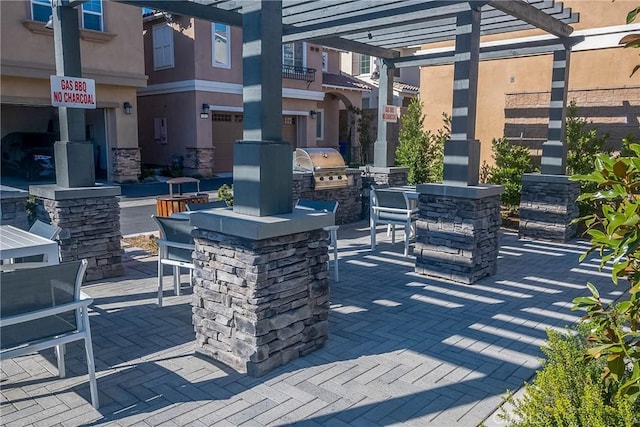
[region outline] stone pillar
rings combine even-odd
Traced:
[[[26,206],[29,194],[27,191],[15,188],[0,185],[0,225],[11,225],[21,229],[26,230],[29,228],[28,217]]]
[[[120,195],[120,187],[113,186],[74,188],[65,188],[54,185],[42,185],[40,186],[30,186],[30,193],[43,200],[43,210],[38,213],[41,220],[61,228],[60,239],[60,254],[63,262],[86,258],[88,262],[86,277],[88,281],[123,275],[124,271],[121,258],[120,207],[116,196]]]
[[[362,174],[362,219],[368,219],[370,214],[370,198],[369,194],[371,185],[374,184],[378,185],[401,186],[407,185],[408,177],[408,168],[404,167],[384,167],[366,166],[364,167],[360,167]]]
[[[568,176],[562,175],[551,175],[530,173],[522,175],[522,191],[519,212],[520,217],[519,238],[539,239],[562,242],[566,242],[577,235],[577,224],[569,225],[571,221],[579,216],[579,211],[576,200],[580,194],[580,183],[576,181],[570,181]]]
[[[259,218],[238,214],[230,210],[219,210],[214,213],[196,212],[190,218],[191,224],[197,227],[192,233],[195,238],[193,320],[196,333],[196,351],[252,376],[260,376],[294,359],[305,355],[323,346],[328,335],[329,283],[327,267],[329,235],[321,228],[334,222],[332,214],[295,210],[290,214]]]
[[[417,222],[417,234],[414,252],[416,259],[415,271],[420,274],[446,279],[467,284],[471,284],[486,276],[494,274],[497,268],[497,258],[499,246],[498,234],[501,223],[500,208],[500,195],[504,189],[500,186],[451,186],[439,184],[425,184],[416,186],[419,194],[419,218]]]
[[[186,154],[184,163],[185,173],[187,175],[198,175],[208,177],[213,176],[215,153],[215,147],[186,147]]]
[[[112,181],[120,183],[131,182],[138,182],[138,177],[141,173],[141,157],[139,148],[112,148],[112,154],[111,158],[112,164],[111,177]]]

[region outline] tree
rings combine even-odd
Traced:
[[[396,165],[409,167],[408,180],[410,184],[441,181],[442,177],[444,144],[450,137],[450,119],[447,115],[443,114],[444,125],[434,133],[424,129],[425,116],[422,112],[423,106],[422,102],[415,97],[410,103],[406,113],[402,115],[399,136],[399,144],[396,150]]]
[[[360,151],[359,155],[361,164],[366,165],[372,160],[370,159],[371,147],[375,140],[371,128],[371,119],[368,113],[357,107],[351,106],[347,108],[356,118],[356,126],[359,137]]]

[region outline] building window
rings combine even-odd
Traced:
[[[358,74],[370,74],[371,72],[371,57],[368,55],[360,54],[358,70]]]
[[[171,68],[174,66],[173,32],[173,29],[168,23],[153,26],[153,52],[154,70],[158,70],[162,69]]]
[[[322,52],[322,71],[324,72],[328,72],[328,53],[326,52]]]
[[[230,43],[231,43],[230,36],[230,26],[218,23],[212,23],[212,63],[213,67],[228,68],[231,66],[230,61],[231,52]]]
[[[31,6],[32,20],[46,23],[51,15],[52,15],[52,11],[51,4],[50,0],[31,0]]]
[[[89,0],[82,4],[82,28],[98,31],[103,31],[103,21],[102,0]]]
[[[322,109],[317,109],[316,112],[316,137],[319,141],[324,139],[324,110]]]
[[[296,42],[294,43],[289,43],[283,44],[282,50],[283,60],[283,65],[286,65],[298,67],[305,67],[306,61],[305,48],[306,44],[303,42]]]

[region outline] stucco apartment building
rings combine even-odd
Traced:
[[[610,142],[619,148],[621,138],[631,132],[640,137],[638,120],[640,116],[640,71],[630,78],[631,71],[640,61],[638,49],[624,49],[617,44],[623,36],[631,32],[640,32],[640,23],[625,25],[628,10],[638,6],[638,2],[601,0],[564,0],[564,6],[579,14],[579,23],[572,24],[575,36],[584,36],[584,40],[573,47],[570,59],[569,98],[576,101],[579,115],[588,118],[600,131],[611,133]],[[530,146],[534,155],[539,154],[541,145],[546,139],[552,68],[552,54],[481,61],[478,82],[476,136],[481,142],[481,160],[491,163],[491,140],[506,135],[512,142]],[[431,130],[442,126],[441,116],[443,112],[451,114],[453,65],[426,66],[420,68],[420,97],[424,104],[425,126]],[[542,35],[539,31],[528,30],[510,33],[507,40],[504,35],[483,36],[480,43],[497,42],[512,42],[518,39]],[[448,45],[442,44],[423,45],[417,54],[432,52]]]
[[[144,18],[145,69],[149,77],[148,86],[138,91],[139,138],[143,163],[152,166],[167,165],[173,162],[182,162],[185,174],[198,174],[204,176],[233,171],[233,142],[242,139],[243,123],[242,74],[242,29],[190,17],[150,11]],[[370,90],[368,86],[340,73],[340,52],[309,43],[299,42],[283,45],[283,64],[271,64],[282,70],[283,80],[282,109],[283,139],[291,144],[292,149],[299,147],[324,147],[339,148],[340,109],[350,105],[361,107],[362,93]]]
[[[140,170],[140,155],[138,146],[136,90],[147,85],[143,61],[142,24],[140,8],[102,0],[90,0],[77,8],[79,16],[82,69],[83,77],[95,79],[97,106],[96,110],[86,110],[86,138],[94,144],[96,178],[117,182],[137,181]],[[1,137],[17,132],[58,133],[57,109],[51,106],[50,75],[55,75],[53,31],[44,27],[51,14],[50,2],[46,0],[0,1],[0,80]],[[132,108],[124,109],[125,103]]]

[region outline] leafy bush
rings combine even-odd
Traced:
[[[223,185],[219,187],[217,191],[217,195],[218,199],[224,200],[226,202],[227,206],[233,206],[234,195],[233,194],[233,187],[226,184],[223,184]]]
[[[604,147],[608,140],[609,136],[607,133],[599,137],[596,129],[588,129],[589,123],[585,118],[578,117],[578,108],[574,99],[567,107],[566,128],[567,158],[567,171],[568,175],[582,174],[588,174],[594,171],[594,163],[597,155],[604,152],[609,153]],[[581,216],[594,212],[595,207],[591,204],[584,202],[580,202],[579,207]],[[594,192],[597,187],[596,183],[585,181],[581,181],[581,193],[590,192]]]
[[[425,117],[422,112],[423,106],[420,100],[413,98],[410,103],[406,113],[402,115],[399,136],[399,143],[395,155],[397,165],[408,167],[408,184],[442,181],[443,163],[444,143],[450,138],[450,117],[443,113],[443,128],[438,129],[434,134],[423,127]]]
[[[354,164],[363,165],[369,164],[372,160],[370,157],[373,145],[375,141],[375,137],[372,132],[371,125],[371,118],[368,113],[357,107],[351,106],[350,105],[349,110],[356,118],[356,127],[359,135],[360,153],[354,152]]]
[[[574,309],[583,309],[588,312],[584,318],[592,330],[587,339],[595,346],[587,350],[585,356],[587,360],[606,359],[606,367],[603,373],[603,380],[617,400],[626,400],[640,413],[640,199],[639,195],[640,181],[640,144],[629,144],[622,152],[633,154],[616,158],[604,153],[597,156],[593,173],[586,175],[575,175],[570,179],[590,182],[598,186],[595,192],[582,194],[577,200],[600,204],[600,211],[581,218],[587,228],[586,234],[590,236],[591,249],[581,257],[581,262],[590,253],[597,252],[601,255],[600,270],[610,263],[612,280],[615,285],[620,278],[627,280],[629,288],[616,304],[609,304],[602,300],[597,289],[591,283],[587,284],[592,296],[576,298]]]
[[[492,148],[495,165],[488,168],[487,179],[488,183],[501,185],[505,188],[501,198],[503,207],[513,212],[517,211],[519,206],[522,189],[522,174],[527,173],[536,172],[537,168],[534,166],[533,161],[528,148],[523,146],[512,144],[504,137],[492,140]]]
[[[537,426],[574,426],[595,427],[636,426],[640,419],[640,415],[626,400],[617,400],[600,379],[601,374],[606,364],[603,360],[582,361],[582,356],[589,347],[585,345],[588,329],[583,325],[576,331],[568,331],[564,333],[548,329],[547,347],[541,348],[546,358],[532,383],[525,384],[525,393],[522,399],[516,399],[511,396],[506,400],[515,406],[511,414],[503,410],[499,416],[512,426],[530,427]]]

